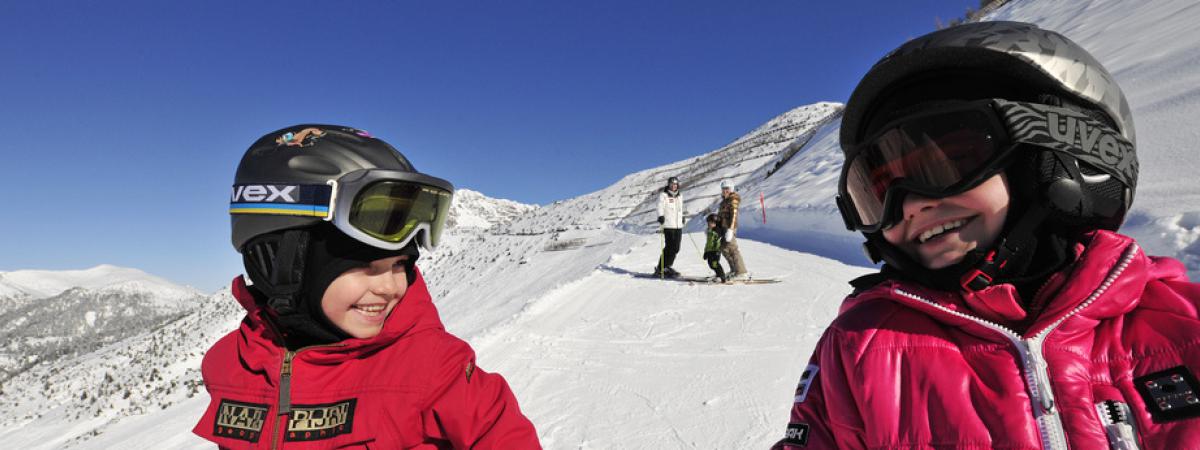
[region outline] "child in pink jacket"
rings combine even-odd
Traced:
[[[1189,282],[1179,261],[1147,256],[1131,238],[1116,233],[1133,201],[1138,170],[1134,128],[1129,106],[1116,82],[1089,53],[1062,35],[1025,23],[989,22],[957,26],[914,39],[890,53],[869,70],[846,106],[840,136],[845,159],[837,201],[848,228],[866,235],[866,248],[883,270],[852,282],[856,289],[822,337],[797,387],[786,435],[774,448],[1166,449],[1200,448],[1200,285]]]

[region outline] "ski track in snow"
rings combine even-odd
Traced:
[[[630,274],[646,271],[658,254],[657,236],[647,236],[629,252],[619,253],[582,279],[567,283],[533,301],[512,321],[472,340],[485,368],[505,374],[519,396],[523,410],[533,419],[547,448],[762,448],[774,442],[787,419],[790,396],[814,344],[849,289],[845,282],[866,270],[752,241],[740,241],[751,272],[784,280],[773,285],[713,285],[635,278]],[[675,266],[688,276],[710,274],[696,250],[684,244]],[[595,420],[598,414],[621,420]],[[697,233],[683,239],[703,237]]]

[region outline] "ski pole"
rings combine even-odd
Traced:
[[[665,279],[664,267],[665,263],[665,254],[664,256],[666,242],[665,229],[663,224],[661,223],[657,233],[661,236],[660,241],[660,248],[659,257],[658,272],[660,279]]]
[[[703,255],[703,253],[695,242],[693,237],[689,232],[688,236],[689,240],[692,244],[695,249],[696,249],[697,253]]]
[[[760,205],[762,213],[762,223],[765,224],[766,222],[766,218],[765,199],[764,195],[761,191],[760,194]]]

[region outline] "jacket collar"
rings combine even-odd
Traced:
[[[414,281],[388,317],[381,332],[373,337],[364,339],[350,338],[332,345],[306,347],[298,350],[296,357],[315,364],[335,364],[377,350],[405,337],[424,330],[435,329],[444,329],[422,276],[418,268]],[[238,353],[248,368],[277,374],[284,349],[276,331],[267,316],[267,311],[255,300],[254,296],[248,289],[242,276],[233,280],[232,294],[248,312],[238,331]]]
[[[948,292],[905,281],[889,280],[846,300],[840,310],[844,312],[862,302],[881,297],[924,311],[946,323],[961,324],[964,320],[953,313],[971,316],[1017,331],[1026,330],[1025,335],[1032,335],[1045,329],[1073,311],[1095,294],[1095,300],[1077,315],[1088,320],[1073,322],[1079,326],[1122,314],[1136,307],[1142,287],[1149,281],[1151,262],[1129,237],[1107,231],[1098,231],[1088,235],[1087,244],[1076,247],[1077,258],[1074,263],[1057,273],[1052,274],[1031,304],[1032,314],[1023,307],[1015,287],[1010,284],[998,284],[973,292]],[[1103,285],[1110,276],[1115,276],[1109,285]]]

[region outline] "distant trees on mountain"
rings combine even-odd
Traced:
[[[1010,0],[980,0],[978,8],[967,8],[963,17],[956,18],[952,19],[948,22],[944,22],[939,18],[935,17],[935,20],[937,29],[942,29],[977,21],[984,15],[1007,3]]]

